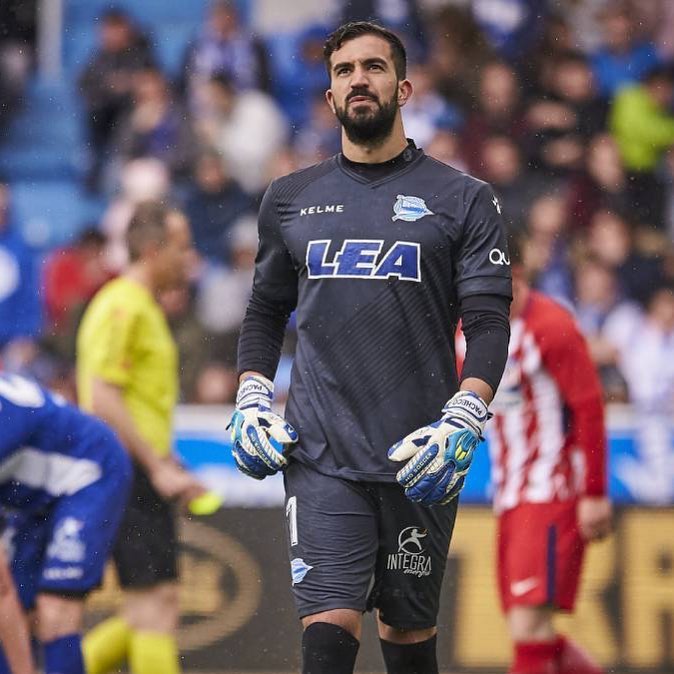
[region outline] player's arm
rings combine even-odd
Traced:
[[[194,478],[176,464],[172,459],[159,457],[141,435],[124,400],[123,391],[130,383],[131,369],[129,364],[133,362],[133,345],[140,316],[137,312],[122,305],[114,305],[109,307],[107,312],[98,317],[95,331],[90,343],[81,345],[81,349],[89,349],[91,368],[91,395],[89,403],[91,411],[109,424],[117,434],[133,460],[145,470],[157,490],[164,498],[171,499],[179,496],[188,499],[200,495],[204,490]]]
[[[489,417],[488,408],[505,368],[509,337],[509,309],[512,296],[512,283],[505,231],[498,202],[489,186],[481,184],[472,190],[466,204],[455,264],[454,284],[461,306],[463,327],[466,338],[466,352],[460,389],[444,406],[439,420],[408,435],[389,450],[389,458],[394,461],[408,461],[397,474],[397,479],[411,500],[429,505],[437,503],[444,504],[456,497],[462,488],[476,447],[482,439],[484,427]]]
[[[4,549],[0,545],[0,643],[12,674],[34,674],[36,670],[31,653],[29,629],[24,612],[20,604],[5,554]]]
[[[240,373],[240,384],[236,401],[236,409],[230,423],[232,434],[232,453],[238,467],[244,473],[256,479],[262,479],[285,468],[287,461],[283,454],[284,447],[297,441],[297,433],[284,419],[271,411],[273,396],[273,381],[279,362],[287,322],[297,303],[298,281],[297,271],[283,237],[272,184],[265,194],[261,204],[258,222],[259,244],[252,293],[242,326],[238,350],[238,368]]]
[[[541,354],[545,367],[555,380],[569,414],[570,430],[573,446],[583,452],[585,462],[584,489],[578,505],[578,519],[582,535],[588,540],[599,540],[610,532],[612,524],[612,507],[607,495],[607,447],[603,400],[601,384],[586,341],[572,319],[568,317],[563,323],[548,331],[541,338]]]
[[[477,393],[487,406],[492,400],[503,373],[507,359],[510,324],[509,320],[510,298],[502,295],[479,294],[466,297],[462,300],[462,326],[466,342],[466,351],[461,374],[462,375],[460,389]]]
[[[134,461],[144,469],[155,487],[162,496],[168,499],[179,497],[189,500],[204,493],[204,487],[192,476],[171,459],[157,455],[150,444],[146,442],[138,431],[134,421],[125,403],[121,386],[94,376],[92,384],[92,412],[111,426]]]

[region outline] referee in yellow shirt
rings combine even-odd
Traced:
[[[185,284],[193,251],[189,226],[183,214],[154,201],[139,205],[128,226],[127,239],[130,262],[122,276],[106,284],[92,300],[81,321],[77,339],[77,382],[80,405],[113,426],[135,463],[134,484],[113,554],[120,583],[125,595],[121,614],[102,623],[86,636],[83,647],[88,674],[99,674],[116,669],[126,658],[133,674],[174,674],[180,670],[175,636],[179,619],[176,521],[173,503],[178,500],[185,502],[203,493],[205,489],[171,457],[172,418],[178,391],[177,350],[157,298],[164,291]]]

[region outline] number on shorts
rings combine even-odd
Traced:
[[[286,516],[288,520],[288,528],[291,547],[298,544],[297,512],[297,496],[293,496],[288,499],[286,506]]]

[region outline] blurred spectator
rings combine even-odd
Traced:
[[[471,6],[476,22],[482,29],[492,47],[503,58],[513,63],[523,60],[542,35],[547,17],[547,11],[546,3],[542,3],[538,0],[473,0]]]
[[[481,172],[482,143],[487,136],[494,134],[506,135],[518,142],[523,137],[525,128],[522,116],[522,106],[520,98],[520,84],[516,73],[512,67],[502,61],[491,61],[480,71],[479,94],[475,105],[468,116],[462,134],[465,155],[469,162],[470,169],[477,173]]]
[[[601,20],[603,36],[603,45],[592,54],[592,66],[597,82],[600,94],[608,99],[614,96],[622,86],[638,82],[660,63],[660,58],[654,43],[650,40],[639,34],[639,27],[635,21],[635,16],[629,2],[622,0],[617,0],[608,4],[601,14]]]
[[[562,13],[560,4],[556,3],[553,11],[548,17],[542,35],[526,60],[518,63],[517,68],[526,95],[540,94],[542,90],[550,90],[556,67],[560,57],[564,54],[573,52],[578,50],[577,36],[572,29],[566,16]],[[563,6],[568,8],[568,3]]]
[[[179,372],[180,392],[180,400],[186,402],[194,400],[196,383],[200,372],[211,360],[213,351],[216,345],[212,336],[198,320],[195,311],[194,294],[193,289],[187,286],[182,286],[165,291],[161,296],[159,301],[166,314],[172,334],[177,346],[180,362]]]
[[[304,105],[309,111],[309,117],[304,127],[297,133],[294,144],[296,150],[302,159],[302,162],[308,165],[319,162],[339,152],[341,148],[339,126],[335,117],[326,102],[323,92],[315,95],[310,105]]]
[[[118,9],[111,9],[100,20],[98,45],[88,64],[80,77],[80,88],[87,107],[91,148],[91,167],[88,180],[91,187],[98,187],[99,172],[106,154],[109,139],[118,120],[130,108],[132,99],[133,75],[138,71],[152,66],[154,61],[146,38],[138,30],[125,12]]]
[[[57,334],[71,333],[74,337],[78,320],[84,306],[101,286],[112,277],[105,261],[104,251],[106,240],[104,235],[95,228],[88,228],[81,233],[73,244],[53,251],[47,258],[44,265],[42,278],[46,315],[48,322],[47,330]]]
[[[133,105],[119,122],[113,141],[113,150],[122,163],[137,158],[153,157],[162,161],[167,167],[175,179],[185,176],[192,160],[194,145],[190,125],[180,104],[172,95],[169,84],[162,72],[153,67],[136,72],[133,78]]]
[[[674,293],[671,286],[656,286],[648,303],[647,310],[639,321],[631,321],[625,325],[621,340],[615,344],[619,351],[620,368],[627,382],[630,395],[630,401],[634,406],[638,437],[638,457],[621,457],[616,467],[616,473],[636,498],[647,503],[660,504],[670,504],[674,498],[674,450],[671,433],[671,420],[674,413]]]
[[[563,21],[568,27],[568,32],[571,40],[565,45],[565,49],[579,49],[585,53],[592,53],[598,50],[603,44],[602,27],[601,23],[603,10],[614,0],[584,0],[580,2],[566,2],[556,3],[554,10],[557,14],[552,16],[548,24],[558,21]]]
[[[632,206],[628,190],[628,182],[617,145],[612,136],[601,133],[592,138],[585,152],[583,169],[575,175],[570,185],[569,198],[571,217],[570,225],[577,231],[586,229],[592,217],[596,211],[602,208],[626,213]]]
[[[461,171],[467,171],[467,165],[462,153],[461,142],[459,136],[455,133],[449,130],[443,129],[439,129],[433,136],[425,149],[426,153],[430,156]]]
[[[4,0],[0,5],[0,133],[4,129],[21,103],[33,60],[33,53],[36,34],[37,12],[37,0]]]
[[[330,86],[323,56],[323,46],[330,29],[320,25],[312,25],[295,34],[277,36],[274,47],[273,72],[273,94],[290,121],[295,131],[303,129],[306,124],[311,124],[316,100],[320,97],[325,107],[324,91]],[[312,105],[307,105],[307,101],[312,101]]]
[[[422,21],[422,16],[418,0],[337,0],[338,10],[337,26],[352,21],[369,20],[374,21],[392,30],[401,36],[405,44],[408,55],[411,61],[425,57],[427,48],[427,39],[426,22]]]
[[[568,214],[565,195],[559,192],[542,195],[534,201],[529,212],[527,224],[528,237],[525,247],[525,267],[532,277],[532,286],[569,306],[573,294],[569,255],[568,226]]]
[[[544,192],[550,186],[540,174],[529,171],[524,161],[519,145],[508,136],[502,135],[490,135],[485,138],[482,144],[482,154],[480,158],[481,170],[477,176],[489,182],[496,192],[501,203],[506,221],[515,231],[522,230],[525,226],[527,214],[535,198]]]
[[[563,176],[580,168],[587,140],[605,127],[607,106],[598,96],[594,87],[592,72],[585,57],[577,52],[566,52],[558,56],[548,75],[547,86],[539,97],[529,102],[526,115],[528,135],[527,144],[535,165],[553,174]]]
[[[278,178],[289,174],[301,168],[306,167],[311,163],[307,164],[303,163],[303,157],[290,145],[284,145],[275,152],[271,158],[266,173],[266,183],[268,184],[272,181]]]
[[[671,68],[659,67],[649,73],[642,84],[626,87],[617,94],[612,107],[610,120],[611,130],[615,137],[625,166],[629,173],[629,189],[636,213],[643,222],[658,227],[663,227],[664,203],[664,187],[654,171],[666,150],[674,144],[674,117],[670,110],[674,88],[674,74]]]
[[[255,217],[243,217],[232,227],[231,236],[232,265],[229,269],[221,266],[210,268],[202,278],[197,299],[197,314],[199,321],[209,332],[217,335],[219,359],[229,366],[235,367],[239,332],[249,299],[251,290],[258,244],[257,224]]]
[[[26,351],[32,350],[32,342],[39,334],[42,323],[42,314],[38,290],[38,275],[36,254],[25,242],[11,214],[10,203],[10,191],[8,185],[0,184],[0,354],[14,342],[26,344]],[[3,358],[7,359],[6,351]]]
[[[213,77],[208,85],[204,108],[196,121],[196,131],[203,143],[217,150],[222,156],[227,170],[248,194],[257,196],[267,188],[267,174],[272,157],[285,143],[289,130],[285,119],[273,99],[262,92],[250,90],[238,92],[229,76],[221,74]]]
[[[662,259],[651,255],[646,255],[635,249],[633,233],[627,220],[616,211],[598,210],[592,218],[587,236],[587,249],[590,254],[615,271],[618,280],[620,292],[626,297],[644,303],[654,287],[662,283],[664,274]]]
[[[210,6],[206,20],[199,35],[188,48],[184,65],[183,78],[188,97],[189,106],[192,111],[198,111],[202,103],[203,90],[215,74],[227,72],[234,86],[237,90],[254,89],[268,89],[268,75],[264,44],[241,26],[235,2],[228,0],[214,0]]]
[[[625,329],[631,330],[641,319],[641,309],[637,304],[623,299],[620,294],[618,280],[613,269],[601,261],[588,255],[575,266],[575,301],[576,317],[580,327],[588,341],[592,357],[598,368],[606,399],[612,402],[627,402],[628,396],[627,385],[618,367],[620,354],[616,344],[621,343]]]
[[[210,361],[197,374],[193,395],[191,402],[196,404],[217,405],[234,403],[238,386],[238,374],[235,368],[217,361]]]
[[[129,222],[138,204],[145,201],[161,201],[168,195],[171,185],[168,170],[162,162],[156,159],[147,158],[132,160],[122,167],[120,174],[120,193],[109,206],[102,219],[102,229],[108,241],[106,252],[106,263],[113,272],[119,272],[128,260],[126,241],[126,233]]]
[[[408,77],[414,84],[414,94],[401,111],[407,136],[413,139],[419,147],[425,147],[430,141],[438,130],[443,129],[454,131],[460,127],[462,122],[462,115],[458,108],[448,103],[434,88],[428,67],[423,64],[416,64],[408,69]]]
[[[220,155],[212,151],[206,151],[199,156],[194,169],[194,178],[185,200],[185,212],[191,223],[195,248],[200,255],[213,263],[230,264],[230,245],[231,227],[241,216],[252,211],[254,206],[252,200],[226,172]]]
[[[436,88],[443,97],[463,111],[468,111],[476,98],[482,69],[486,62],[492,57],[492,53],[484,36],[479,29],[469,9],[452,6],[447,6],[431,15],[428,22],[430,33],[429,63]]]

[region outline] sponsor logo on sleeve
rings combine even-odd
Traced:
[[[489,259],[492,264],[499,266],[505,265],[510,267],[510,259],[508,255],[504,252],[498,248],[492,248],[489,253]]]

